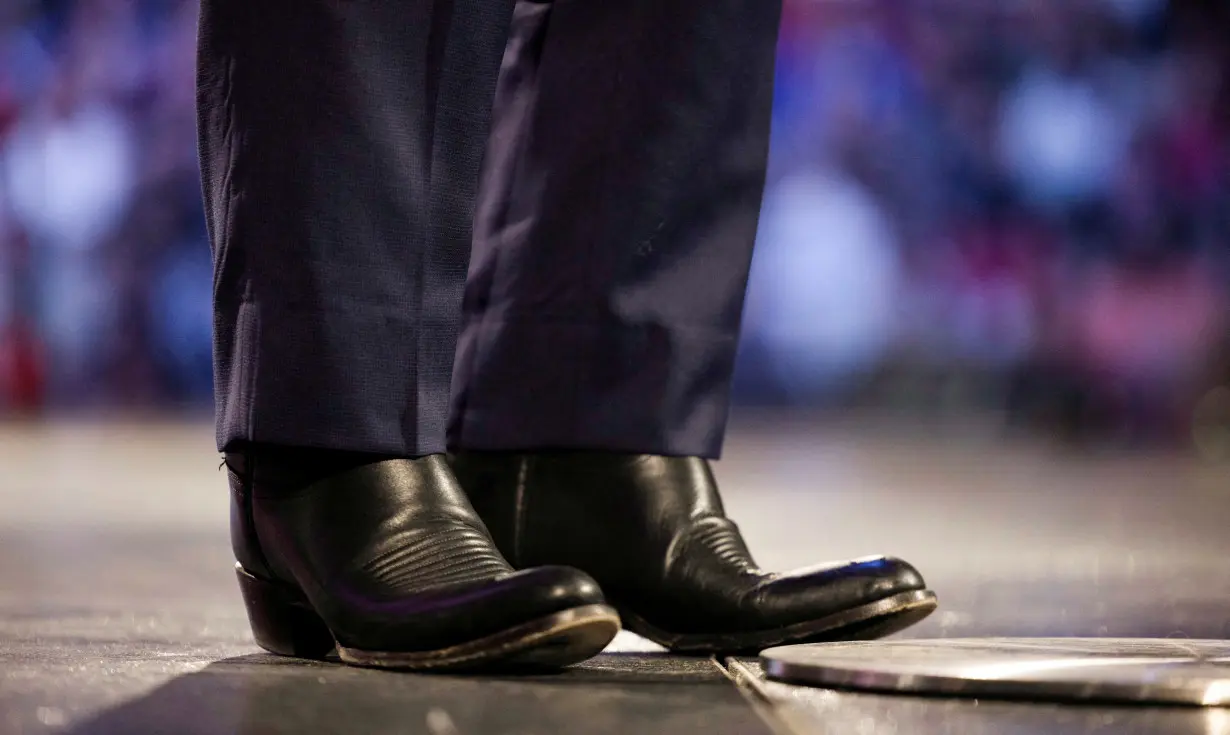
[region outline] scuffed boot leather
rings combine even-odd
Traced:
[[[490,535],[458,485],[443,456],[373,462],[294,490],[261,485],[259,455],[245,458],[243,475],[232,469],[232,538],[241,588],[258,645],[282,655],[321,658],[334,649],[347,664],[389,668],[422,669],[482,668],[497,665],[564,666],[599,653],[618,631],[618,619],[591,578],[578,570],[556,566],[515,571],[493,545]]]
[[[937,600],[915,568],[898,558],[880,557],[832,563],[784,574],[769,574],[757,568],[735,524],[726,518],[709,464],[703,459],[593,452],[513,453],[465,452],[449,457],[455,473],[503,553],[518,568],[557,563],[582,569],[596,579],[628,629],[680,653],[753,652],[781,644],[874,638],[897,632],[923,619],[935,609]]]

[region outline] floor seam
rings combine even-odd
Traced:
[[[723,660],[713,657],[711,661],[735,687],[743,698],[770,731],[776,735],[807,735],[791,727],[785,719],[781,717],[779,712],[756,673],[745,664],[733,657]]]

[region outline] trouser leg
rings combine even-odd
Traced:
[[[488,130],[491,101],[508,30],[513,0],[202,0],[198,88],[202,176],[214,256],[215,366],[219,449],[241,441],[405,455],[443,451],[453,358],[470,247],[475,191]]]
[[[521,1],[502,72],[492,136],[482,180],[463,331],[455,371],[450,447],[472,450],[586,448],[716,457],[721,448],[743,300],[765,177],[780,2],[773,0],[637,0],[621,3],[566,1],[549,4]]]

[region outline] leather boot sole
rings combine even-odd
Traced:
[[[302,595],[284,586],[259,579],[236,564],[237,576],[255,639],[260,647],[274,654],[317,660],[324,659],[334,652],[345,663],[356,666],[413,671],[520,669],[555,669],[581,662],[598,654],[611,642],[620,629],[619,614],[608,605],[588,605],[565,610],[517,625],[483,638],[435,650],[409,652],[364,650],[345,647],[337,643],[331,631]]]
[[[771,630],[722,634],[677,634],[657,628],[632,613],[622,611],[621,616],[626,629],[663,646],[676,653],[703,655],[720,654],[756,654],[768,648],[781,645],[877,639],[903,630],[927,618],[937,607],[937,596],[927,589],[896,595],[818,619]]]

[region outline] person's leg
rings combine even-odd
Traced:
[[[538,570],[513,575],[442,459],[453,357],[471,238],[473,207],[495,85],[512,7],[511,0],[203,0],[200,30],[198,96],[202,177],[214,262],[218,448],[226,452],[234,498],[232,528],[242,590],[259,644],[280,654],[322,655],[335,645],[350,663],[419,668],[480,664],[513,656],[562,664],[598,652],[615,630],[593,581],[575,570]]]
[[[413,456],[442,452],[449,387],[469,250],[472,212],[492,93],[507,24],[508,0],[330,2],[326,0],[208,0],[204,4],[200,74],[200,127],[204,188],[215,250],[216,359],[219,449],[243,441]]]
[[[515,564],[566,563],[593,573],[630,628],[672,648],[695,651],[744,650],[793,641],[890,633],[926,615],[935,605],[916,570],[900,560],[884,558],[773,577],[758,572],[733,524],[726,519],[706,460],[720,454],[743,300],[766,173],[780,1],[635,0],[629,3],[522,3],[497,95],[495,130],[485,166],[448,437],[455,471],[501,547]]]
[[[450,445],[471,450],[575,446],[715,457],[720,451],[743,299],[764,181],[772,94],[774,47],[780,2],[720,2],[540,3],[521,0],[518,27],[501,82],[493,142],[486,164],[465,310],[466,322],[456,364]]]

